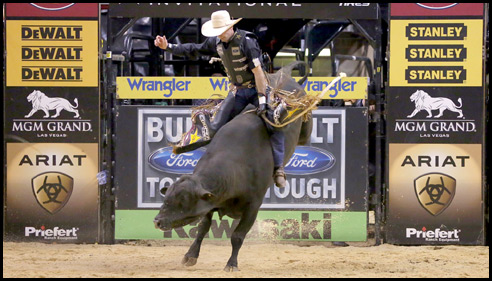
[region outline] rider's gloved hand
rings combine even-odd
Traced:
[[[257,115],[260,116],[263,114],[266,114],[266,112],[268,109],[268,105],[266,100],[267,100],[265,95],[261,93],[259,93],[259,107],[257,109]]]

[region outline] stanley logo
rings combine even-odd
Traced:
[[[422,207],[434,216],[436,216],[443,212],[450,204],[454,197],[456,189],[456,180],[450,176],[440,173],[429,173],[421,176],[414,180],[414,186],[417,197]]]
[[[56,172],[46,172],[37,176],[32,179],[32,186],[34,195],[39,205],[51,214],[55,214],[63,208],[68,201],[73,191],[73,178],[64,174]]]

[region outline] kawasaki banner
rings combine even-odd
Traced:
[[[367,184],[367,116],[363,108],[330,109],[321,108],[313,112],[314,123],[310,146],[298,146],[290,160],[286,165],[287,185],[283,190],[273,186],[268,189],[260,210],[259,220],[274,223],[278,239],[318,239],[330,241],[364,241],[366,237],[367,206],[365,197]],[[126,125],[117,127],[118,135],[129,136],[117,141],[116,159],[116,176],[118,205],[116,212],[116,239],[155,237],[160,235],[164,238],[189,238],[193,232],[193,225],[163,236],[159,231],[155,230],[152,221],[162,203],[163,196],[158,191],[163,187],[170,186],[183,174],[191,174],[200,158],[206,152],[206,147],[191,152],[178,155],[173,154],[168,142],[175,142],[191,127],[190,108],[146,107],[125,106],[120,108],[117,123]],[[312,229],[312,233],[306,236],[301,229],[295,230],[287,227],[289,233],[293,231],[299,235],[283,235],[280,227],[287,223]],[[229,228],[235,221],[225,219],[216,221],[217,227],[221,226]],[[259,227],[260,236],[265,236],[266,227]],[[336,236],[330,236],[328,229],[335,230]],[[338,223],[350,219],[350,224]],[[136,223],[142,227],[135,227]]]

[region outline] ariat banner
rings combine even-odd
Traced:
[[[227,96],[228,92],[228,78],[206,77],[117,77],[117,98],[122,99],[199,99],[218,98]],[[333,85],[327,93],[323,97],[323,99],[367,99],[367,77],[345,77]],[[335,77],[309,77],[302,85],[307,93],[313,95],[319,95]],[[299,80],[300,76],[293,79]]]
[[[6,236],[10,239],[35,242],[80,243],[92,243],[97,241],[98,231],[98,186],[98,181],[96,176],[98,172],[99,154],[98,144],[64,143],[53,144],[13,143],[7,143],[6,168]]]
[[[482,144],[389,144],[389,208],[387,226],[388,230],[387,235],[389,243],[416,245],[421,244],[460,244],[479,245],[484,242],[483,227],[482,158]]]
[[[390,87],[405,86],[429,86],[448,87],[455,86],[476,87],[482,85],[483,75],[482,66],[483,20],[460,20],[391,20],[390,27],[391,44],[390,73]]]
[[[6,22],[7,44],[7,87],[20,86],[65,87],[99,87],[98,48],[98,21],[88,21],[82,20],[78,21],[24,20],[11,20]]]

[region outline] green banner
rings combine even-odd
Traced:
[[[312,211],[266,211],[260,210],[254,225],[248,234],[246,239],[265,240],[314,241],[367,241],[367,212],[334,212]],[[198,231],[198,221],[182,228],[178,228],[171,231],[163,232],[154,228],[153,219],[158,214],[158,210],[115,210],[115,239],[194,239]],[[229,239],[239,221],[224,216],[221,220],[216,212],[213,217],[211,228],[205,238],[220,240]]]

